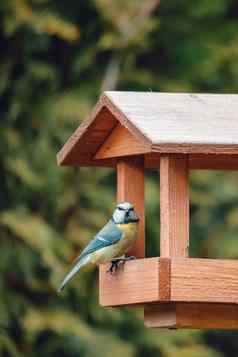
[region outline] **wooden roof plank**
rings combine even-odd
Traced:
[[[178,93],[130,92],[106,92],[106,95],[114,105],[122,111],[128,120],[133,124],[152,142],[154,146],[170,144],[179,145],[238,145],[238,94],[200,94]]]
[[[131,92],[104,92],[89,118],[83,122],[62,148],[57,157],[58,165],[96,165],[94,157],[99,148],[104,142],[118,123],[148,149],[148,153],[221,154],[238,154],[238,94],[200,94],[178,93]],[[137,153],[133,151],[132,155],[141,153],[140,148]],[[98,165],[103,166],[103,162],[98,161]],[[108,162],[104,161],[106,167]]]

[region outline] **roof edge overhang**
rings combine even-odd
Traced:
[[[57,164],[61,166],[65,165],[71,166],[75,165],[90,166],[115,166],[115,159],[101,160],[96,160],[94,157],[98,149],[104,142],[118,123],[119,123],[125,128],[139,141],[146,147],[148,153],[152,152],[152,143],[150,139],[145,136],[113,102],[107,94],[108,92],[104,92],[95,106],[88,118],[82,122],[76,130],[69,138],[57,155]],[[101,121],[106,120],[105,115],[101,114],[106,110],[114,119],[114,125],[110,122],[108,126],[108,132],[103,134],[105,135],[98,139],[98,143],[93,147],[92,145],[92,152],[88,155],[84,152],[80,150],[80,145],[84,143],[87,139],[87,135],[90,135],[90,131],[96,130],[92,127],[97,119],[102,116]]]
[[[158,166],[159,155],[163,153],[188,154],[191,156],[202,155],[203,160],[207,161],[207,155],[211,155],[216,162],[220,165],[220,155],[222,155],[222,163],[224,161],[223,156],[228,155],[231,162],[236,161],[238,154],[238,143],[232,141],[227,139],[228,134],[224,135],[224,142],[216,140],[200,141],[192,139],[185,141],[180,140],[176,142],[166,141],[166,135],[158,133],[159,137],[157,141],[153,140],[153,135],[149,138],[133,121],[133,114],[126,114],[126,110],[123,109],[117,100],[114,92],[104,92],[101,96],[88,118],[82,123],[68,140],[59,152],[57,156],[57,161],[59,165],[97,166],[110,167],[115,166],[117,161],[120,156],[112,156],[100,155],[99,148],[105,147],[113,133],[116,135],[115,130],[116,126],[120,125],[129,132],[131,136],[143,146],[143,150],[136,150],[131,155],[144,155],[146,160],[148,158]],[[189,103],[189,108],[193,106],[194,96],[188,95]],[[123,152],[121,157],[131,154],[131,151]],[[207,107],[211,112],[211,117],[214,111],[211,105]],[[213,115],[219,115],[220,112],[216,113]]]
[[[211,154],[216,155],[238,155],[238,145],[234,144],[235,145],[229,144],[228,145],[222,144],[207,144],[193,143],[189,144],[179,143],[170,143],[165,142],[165,143],[156,144],[152,144],[151,147],[151,153],[158,153],[163,154],[161,153],[186,154],[194,154],[207,155]]]
[[[102,96],[102,99],[105,104],[105,105],[118,120],[121,125],[123,126],[142,143],[146,146],[151,147],[152,145],[152,141],[134,125],[126,115],[120,109],[117,105],[116,106],[107,93],[111,93],[109,92],[104,92]]]

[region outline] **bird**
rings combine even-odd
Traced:
[[[107,272],[113,273],[117,269],[120,262],[124,262],[128,260],[134,259],[137,257],[130,256],[126,257],[125,255],[135,242],[137,238],[139,218],[135,211],[134,206],[129,202],[121,202],[116,207],[110,220],[106,224],[95,236],[83,250],[76,260],[74,266],[64,278],[57,292],[61,292],[68,283],[83,266],[90,265],[97,265],[101,263],[106,263],[111,262],[111,265]]]

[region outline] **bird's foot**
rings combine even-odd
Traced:
[[[107,273],[113,274],[113,272],[117,270],[119,266],[120,260],[121,259],[115,259],[111,261],[111,264],[108,270],[107,269]]]
[[[125,263],[127,261],[132,260],[137,258],[134,256],[129,256],[127,257],[115,258],[111,260],[111,265],[109,269],[108,268],[107,273],[113,274],[113,272],[117,270],[120,264],[121,263]]]

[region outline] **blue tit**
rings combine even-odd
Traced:
[[[132,204],[128,202],[124,202],[117,205],[117,206],[113,213],[112,217],[108,222],[90,242],[85,248],[76,260],[75,264],[69,273],[67,274],[58,290],[59,292],[63,290],[65,286],[82,267],[90,264],[97,265],[101,263],[106,263],[111,262],[111,266],[109,270],[112,274],[114,268],[116,269],[119,262],[122,261],[128,260],[135,257],[122,257],[133,245],[137,237],[139,219]]]

